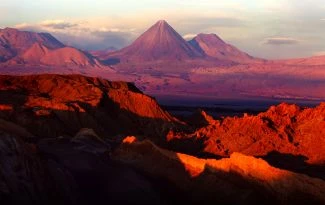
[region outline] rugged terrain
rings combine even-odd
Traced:
[[[32,75],[28,76],[0,76],[0,204],[57,204],[61,203],[78,204],[177,204],[181,203],[194,204],[202,203],[207,204],[321,204],[325,204],[324,147],[324,103],[314,108],[305,108],[284,104],[272,107],[266,112],[253,116],[235,117],[216,120],[202,112],[184,122],[177,119],[162,109],[154,99],[142,93],[131,83],[113,82],[98,78],[75,75]]]
[[[107,50],[86,52],[78,49],[66,46],[50,34],[30,32],[9,28],[0,30],[0,70],[1,74],[19,75],[53,73],[60,74],[79,74],[104,78],[114,81],[120,80],[134,82],[138,88],[160,100],[170,97],[177,98],[190,97],[200,99],[226,99],[269,98],[286,100],[290,99],[299,100],[312,100],[323,101],[325,97],[324,87],[325,83],[325,56],[317,56],[299,59],[277,60],[268,60],[256,58],[228,43],[215,34],[199,34],[188,42],[165,21],[161,19],[146,31],[130,45],[119,50],[111,50],[107,44]]]
[[[180,153],[173,152],[159,148],[148,140],[139,142],[133,137],[129,137],[124,140],[122,145],[113,154],[114,158],[118,160],[132,165],[151,175],[158,176],[173,184],[186,195],[190,203],[197,204],[258,204],[303,204],[307,203],[316,204],[321,204],[325,202],[324,188],[325,184],[323,180],[308,177],[304,175],[278,169],[271,166],[263,160],[243,155],[239,153],[234,153],[228,158],[219,160],[211,159],[202,159]],[[152,163],[157,161],[161,163]]]
[[[73,135],[81,129],[85,127],[93,129],[96,133],[103,137],[113,136],[124,133],[135,134],[162,134],[160,128],[164,128],[168,131],[169,122],[176,122],[176,119],[169,115],[166,111],[162,110],[154,99],[145,95],[131,83],[121,82],[112,82],[98,78],[86,77],[78,75],[49,75],[13,76],[0,76],[0,114],[1,118],[11,121],[26,128],[36,136],[57,137],[63,135]]]

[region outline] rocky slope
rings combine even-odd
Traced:
[[[92,130],[84,129],[77,133],[75,137],[71,138],[62,137],[54,139],[43,139],[36,144],[27,142],[23,133],[17,134],[17,130],[4,129],[0,128],[0,203],[3,204],[62,204],[107,204],[107,202],[115,204],[161,204],[161,199],[159,193],[156,193],[154,186],[149,180],[137,173],[131,168],[127,167],[123,164],[112,161],[109,156],[110,146],[96,135]]]
[[[198,116],[191,118],[191,125],[184,124],[162,109],[153,98],[145,95],[132,84],[124,82],[113,82],[102,79],[77,75],[33,75],[29,76],[0,76],[0,204],[108,204],[201,204],[325,204],[325,179],[323,167],[316,168],[311,163],[321,165],[324,159],[324,103],[316,108],[303,109],[293,105],[282,104],[256,116],[235,117],[216,120],[203,112]],[[217,156],[230,157],[221,160],[197,158],[204,154],[216,158]],[[262,157],[270,163],[246,155],[265,155]],[[291,158],[301,158],[305,161],[294,164]],[[278,158],[268,154],[273,151],[278,151]],[[193,157],[179,152],[192,153]],[[295,173],[296,170],[309,175]],[[132,134],[137,137],[125,137]],[[283,155],[290,154],[290,159]],[[274,166],[274,161],[281,163]],[[167,149],[159,148],[156,144]]]
[[[295,105],[291,105],[283,103],[277,106],[272,106],[266,112],[256,115],[245,115],[242,117],[227,117],[221,120],[215,120],[203,113],[202,115],[207,124],[190,134],[182,133],[169,133],[167,140],[177,147],[182,145],[184,141],[188,141],[194,146],[186,148],[182,151],[191,150],[195,147],[196,153],[210,153],[219,156],[229,156],[234,152],[240,152],[244,154],[256,156],[265,156],[272,152],[276,152],[289,155],[305,157],[309,163],[318,164],[325,164],[325,108],[324,102],[315,108],[301,108]]]
[[[160,107],[154,99],[145,95],[132,84],[123,82],[111,82],[103,79],[87,77],[76,75],[32,75],[30,76],[0,76],[0,118],[6,119],[24,127],[36,136],[41,137],[45,136],[50,137],[56,137],[62,135],[73,135],[79,130],[84,127],[92,128],[101,136],[114,136],[129,133],[146,135],[161,134],[168,132],[168,128],[174,124],[176,120]]]
[[[210,159],[202,159],[191,156],[162,149],[158,147],[149,141],[137,142],[135,137],[127,137],[121,147],[114,152],[113,157],[118,160],[136,167],[149,175],[160,178],[169,182],[179,188],[180,192],[187,196],[186,199],[179,199],[192,204],[276,204],[321,204],[325,203],[325,182],[322,180],[291,172],[278,169],[271,166],[263,160],[236,153],[231,154],[230,158],[218,160]]]
[[[161,108],[154,99],[141,93],[133,84],[122,82],[111,82],[106,80],[76,75],[33,75],[31,76],[0,76],[0,204],[105,204],[109,202],[113,204],[161,204],[168,199],[155,190],[157,189],[155,182],[139,174],[133,169],[110,159],[111,150],[121,141],[123,136],[133,133],[143,136],[157,136],[157,140],[172,127],[180,123]],[[81,129],[85,127],[93,129]]]

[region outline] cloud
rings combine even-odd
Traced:
[[[115,27],[108,27],[102,26],[102,27],[90,25],[89,23],[85,22],[78,22],[58,20],[47,20],[36,24],[30,24],[24,23],[16,25],[14,27],[23,30],[37,32],[45,32],[50,33],[60,41],[67,45],[76,47],[85,50],[90,50],[105,49],[108,47],[113,46],[117,48],[123,47],[129,44],[130,40],[134,39],[134,29],[127,29]]]
[[[197,36],[197,34],[194,34],[191,33],[183,35],[183,38],[186,40],[190,40]]]
[[[78,25],[77,23],[73,23],[62,20],[48,20],[41,22],[41,24],[40,25],[54,29],[64,29],[68,28],[77,27]]]
[[[265,39],[263,43],[269,45],[292,45],[299,44],[300,41],[296,39],[288,37],[273,37]]]

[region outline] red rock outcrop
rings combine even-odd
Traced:
[[[318,164],[324,163],[324,131],[325,103],[313,108],[303,108],[293,105],[284,104],[273,106],[267,111],[254,116],[232,117],[216,120],[202,111],[192,118],[191,124],[199,123],[197,127],[186,126],[161,108],[153,98],[145,95],[132,84],[124,82],[112,82],[98,78],[75,75],[51,75],[14,76],[0,76],[0,204],[36,203],[45,204],[50,201],[54,204],[91,204],[98,202],[117,204],[177,204],[181,202],[191,204],[205,203],[236,204],[325,204],[325,192],[324,171],[319,179],[304,175],[272,167],[263,160],[243,155],[264,156],[275,150],[282,154],[301,155],[307,157],[309,163]],[[193,155],[208,153],[214,156],[231,157],[221,160],[200,158],[179,153],[179,150],[190,150]],[[151,142],[177,151],[162,149]],[[142,137],[148,140],[138,142]],[[311,164],[302,164],[307,168]]]
[[[189,134],[181,133],[169,133],[167,140],[180,146],[184,140],[194,139],[193,144],[202,142],[202,147],[196,152],[202,152],[214,154],[220,156],[229,156],[234,152],[240,152],[248,155],[259,156],[263,156],[273,151],[279,152],[284,154],[301,155],[307,157],[309,163],[318,164],[325,164],[325,104],[323,103],[315,108],[301,108],[295,105],[291,105],[283,103],[277,106],[272,106],[268,111],[259,114],[255,116],[246,114],[242,117],[227,117],[221,120],[207,120],[208,125],[198,129],[193,133]],[[189,146],[188,150],[192,149]]]
[[[321,204],[325,203],[325,181],[318,179],[309,177],[305,175],[278,169],[271,166],[263,160],[237,153],[231,154],[230,158],[218,160],[212,159],[202,159],[191,156],[162,149],[158,147],[148,140],[140,142],[136,141],[132,136],[124,140],[124,143],[113,153],[113,158],[136,167],[152,177],[157,177],[170,182],[184,192],[188,200],[194,204],[200,203],[209,204],[257,204],[261,203],[266,204],[303,204],[308,203],[317,204]]]
[[[123,82],[112,82],[98,78],[86,77],[78,75],[34,75],[30,76],[0,76],[0,104],[2,109],[0,115],[3,118],[20,125],[38,137],[45,137],[65,135],[72,135],[82,128],[86,127],[94,129],[101,137],[119,135],[124,133],[133,134],[162,134],[168,131],[169,129],[177,120],[171,116],[159,106],[153,98],[145,95],[132,84]]]

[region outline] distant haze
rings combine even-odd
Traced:
[[[165,19],[184,37],[189,40],[197,33],[215,33],[227,42],[233,45],[253,56],[272,59],[279,58],[293,58],[325,54],[325,6],[323,0],[233,0],[224,1],[204,0],[199,1],[189,0],[180,0],[176,1],[170,0],[143,0],[139,1],[133,0],[118,1],[114,0],[32,0],[23,1],[19,0],[2,0],[0,10],[0,28],[13,27],[28,31],[49,32],[66,44],[87,50],[107,49],[112,46],[119,48],[125,47],[131,43],[151,25],[160,19]]]

